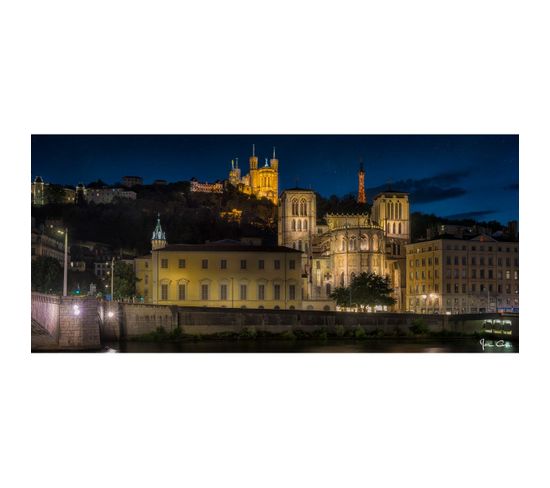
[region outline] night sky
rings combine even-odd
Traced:
[[[375,193],[391,184],[392,189],[410,192],[411,209],[440,215],[506,222],[518,218],[518,182],[519,178],[518,155],[518,136],[510,135],[438,136],[286,135],[170,135],[136,136],[118,135],[66,136],[34,135],[32,139],[32,178],[40,174],[46,182],[75,185],[101,179],[108,183],[119,182],[124,175],[142,175],[146,184],[158,178],[173,181],[188,180],[193,177],[209,182],[227,178],[232,159],[237,158],[243,174],[248,173],[248,159],[254,142],[261,166],[270,156],[275,145],[279,162],[280,190],[296,186],[314,189],[325,196],[346,194],[357,191],[357,170],[362,157],[366,173],[367,196],[370,201]]]

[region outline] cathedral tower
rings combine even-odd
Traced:
[[[311,190],[295,188],[283,192],[280,199],[278,211],[278,244],[284,246],[300,250],[307,254],[311,252],[311,245],[313,236],[317,234],[316,225],[316,194]]]
[[[151,242],[152,246],[152,250],[160,249],[166,247],[167,243],[165,234],[161,227],[160,218],[160,214],[158,214],[156,227],[153,233]]]
[[[361,160],[360,167],[358,174],[358,191],[357,202],[360,203],[365,204],[366,202],[366,197],[365,190],[364,186],[365,174],[362,161]]]

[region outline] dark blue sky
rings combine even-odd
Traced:
[[[386,187],[389,180],[393,189],[411,192],[412,210],[435,213],[441,216],[462,216],[486,220],[506,221],[518,218],[518,136],[511,135],[471,136],[376,135],[372,136],[351,135],[174,135],[130,136],[126,135],[86,136],[34,135],[32,139],[32,178],[39,174],[45,181],[73,185],[98,179],[111,183],[117,182],[125,175],[140,175],[147,184],[158,178],[172,181],[187,180],[194,176],[201,180],[212,181],[226,178],[232,159],[238,157],[243,174],[247,172],[252,143],[256,143],[256,152],[262,163],[276,145],[280,171],[280,190],[297,185],[311,188],[326,196],[333,194],[341,195],[357,191],[357,169],[361,157],[365,165],[367,194],[369,201],[375,192]]]

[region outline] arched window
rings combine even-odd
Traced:
[[[353,236],[350,240],[350,251],[355,251],[357,250],[356,243],[356,238],[354,237]]]
[[[298,201],[295,199],[293,199],[292,202],[291,207],[292,205],[292,215],[298,215]]]
[[[393,226],[393,234],[396,234],[396,224],[394,221]]]
[[[299,240],[298,243],[298,249],[301,250],[302,250],[302,240]]]
[[[342,272],[340,278],[340,285],[342,288],[345,284],[345,281],[344,272]]]
[[[390,206],[389,202],[387,203],[386,204],[386,218],[388,219],[390,215]]]
[[[302,216],[306,215],[306,205],[305,200],[302,199],[300,202],[300,215]]]
[[[398,233],[401,234],[402,232],[402,226],[401,221],[398,225]]]
[[[306,231],[307,231],[307,220],[304,220],[303,223],[303,230]]]
[[[399,211],[398,212],[398,219],[402,219],[402,202],[399,202],[398,207]]]
[[[302,220],[298,220],[297,225],[297,230],[300,231],[302,230],[301,221]]]
[[[378,236],[376,235],[373,236],[372,245],[372,250],[376,252],[377,250],[378,252]]]
[[[296,221],[294,218],[292,221],[292,231],[296,231]]]
[[[368,251],[369,249],[369,238],[367,235],[363,235],[361,239],[361,245],[360,243],[361,249],[361,250],[365,250]]]
[[[307,202],[304,201],[304,214],[302,215],[307,215]]]
[[[390,233],[390,223],[388,222],[386,222],[386,232],[389,233]]]
[[[342,238],[341,243],[341,251],[345,251],[346,249],[346,245],[345,240],[346,239]]]
[[[331,285],[332,284],[328,283],[325,285],[326,295],[327,297],[330,296],[331,292]]]

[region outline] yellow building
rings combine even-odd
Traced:
[[[272,157],[269,161],[266,157],[264,167],[259,167],[258,162],[258,158],[255,153],[255,146],[253,144],[252,155],[249,159],[250,170],[248,174],[241,177],[241,171],[238,165],[238,159],[232,162],[232,167],[229,176],[229,183],[236,187],[243,193],[256,196],[256,198],[267,198],[277,205],[278,201],[278,166],[279,162],[276,156],[274,147]]]
[[[135,268],[137,279],[137,295],[142,297],[146,303],[164,304],[185,306],[272,309],[302,309],[300,252],[286,247],[245,244],[238,241],[225,240],[203,244],[178,244],[168,245],[158,219],[152,240],[152,254],[135,259]]]

